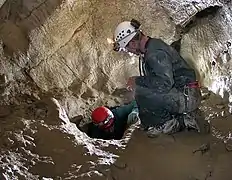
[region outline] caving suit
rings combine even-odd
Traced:
[[[141,59],[141,71],[144,75],[136,77],[135,82],[136,86],[135,91],[135,98],[138,105],[141,123],[146,130],[150,127],[157,127],[158,131],[160,128],[164,131],[178,131],[181,127],[185,127],[189,122],[184,122],[184,118],[174,118],[174,122],[172,117],[180,117],[185,114],[188,114],[196,110],[200,104],[201,100],[201,94],[196,78],[195,71],[191,68],[189,66],[176,50],[161,40],[162,39],[149,38],[149,39],[145,46],[146,50]],[[171,126],[175,128],[171,130],[165,129]]]

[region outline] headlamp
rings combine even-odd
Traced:
[[[120,46],[118,42],[114,42],[113,45],[113,50],[117,52],[120,51]]]

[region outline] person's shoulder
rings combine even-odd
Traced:
[[[112,111],[120,107],[121,106],[117,105],[115,106],[104,106],[106,107],[110,110]]]
[[[170,51],[170,45],[169,45],[161,39],[157,38],[150,38],[148,43],[147,46],[147,50],[145,56],[149,57],[150,55],[154,55],[153,54],[158,52],[158,51],[166,53]]]
[[[162,46],[160,45],[165,46],[169,46],[166,42],[159,38],[150,38],[148,44],[148,46],[151,45],[154,47],[154,46],[158,48],[160,47],[158,46]]]

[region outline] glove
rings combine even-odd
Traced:
[[[131,78],[130,76],[127,82],[126,87],[128,91],[133,91],[135,87],[135,80],[136,76],[132,76]]]
[[[131,113],[128,115],[127,124],[130,125],[134,124],[140,120],[139,117],[139,115],[138,108],[134,108],[136,109],[133,109]]]

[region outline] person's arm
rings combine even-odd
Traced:
[[[145,76],[136,77],[135,82],[137,86],[148,87],[146,88],[153,89],[155,93],[156,92],[161,93],[166,93],[173,87],[174,83],[172,67],[172,63],[171,58],[165,51],[161,50],[157,50],[153,53],[151,53],[147,55],[146,59],[146,63],[148,66],[148,74]]]
[[[137,108],[137,105],[135,100],[132,101],[128,104],[127,105],[123,105],[114,109],[113,108],[114,113],[116,113],[119,117],[121,119],[127,119],[127,116],[131,113],[134,108]]]
[[[128,116],[127,120],[127,124],[130,125],[136,123],[139,119],[139,112],[138,107],[136,103],[136,101],[134,105],[134,106],[131,112]]]
[[[130,104],[124,105],[119,107],[114,110],[117,115],[118,115],[120,120],[124,120],[128,122],[126,123],[129,125],[136,123],[139,119],[139,115],[138,117],[139,111],[138,113],[138,108],[137,104],[135,100],[134,100],[129,103]]]

